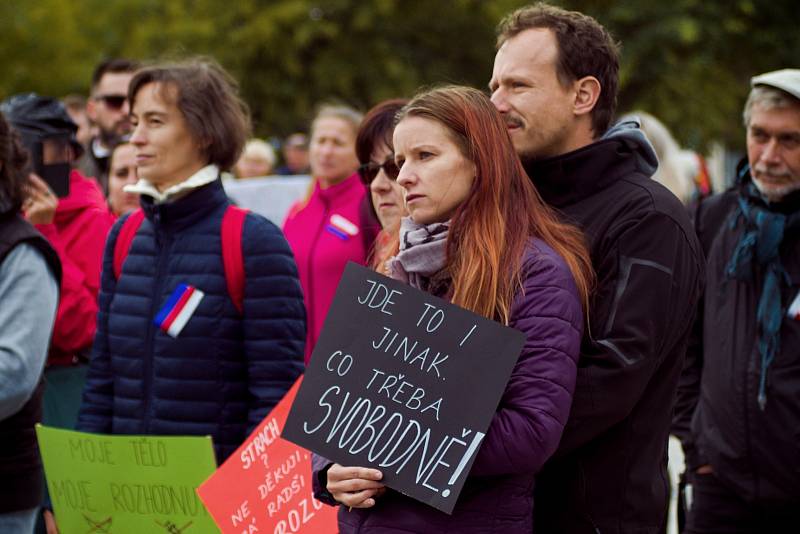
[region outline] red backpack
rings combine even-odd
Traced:
[[[228,293],[238,311],[242,314],[243,306],[245,275],[241,243],[244,223],[248,210],[229,205],[223,217],[221,229],[222,257]],[[144,219],[144,211],[140,208],[130,214],[121,227],[114,247],[113,272],[115,280],[119,279],[125,261],[134,238]]]

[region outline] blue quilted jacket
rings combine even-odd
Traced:
[[[149,197],[141,198],[146,217],[131,245],[118,281],[113,277],[113,250],[124,218],[116,223],[109,236],[104,257],[97,330],[77,429],[96,433],[168,435],[212,435],[219,462],[232,453],[265,415],[278,402],[302,371],[306,323],[303,298],[294,258],[280,230],[261,216],[248,214],[243,228],[242,243],[245,273],[243,312],[240,316],[228,293],[221,254],[221,222],[229,202],[218,180],[172,202],[155,205]],[[179,284],[191,285],[206,294],[177,338],[170,337],[153,323],[156,315]]]

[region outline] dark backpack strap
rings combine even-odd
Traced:
[[[248,210],[231,205],[229,205],[223,217],[221,231],[222,255],[226,281],[229,295],[240,314],[243,313],[244,288],[246,276],[244,266],[242,247],[242,239],[244,224]]]
[[[125,259],[126,259],[133,240],[145,217],[143,210],[140,208],[131,213],[124,222],[117,237],[114,249],[113,266],[113,271],[115,279],[119,279]]]

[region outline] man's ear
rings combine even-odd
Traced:
[[[96,123],[96,102],[93,97],[90,97],[87,102],[86,107],[86,114],[92,124]]]
[[[575,94],[575,100],[573,109],[574,115],[583,115],[591,113],[599,98],[601,91],[601,85],[597,78],[593,76],[586,76],[576,81],[574,86]]]

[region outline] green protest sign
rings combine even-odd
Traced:
[[[36,430],[49,490],[60,532],[105,534],[142,533],[196,534],[220,532],[194,490],[216,470],[216,463],[210,437],[177,437],[92,434],[58,429],[37,425]]]

